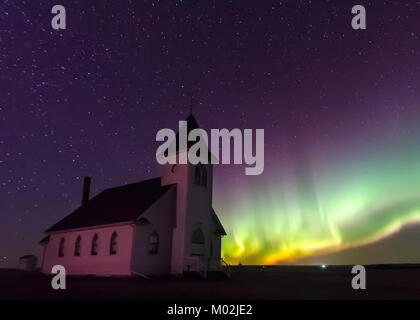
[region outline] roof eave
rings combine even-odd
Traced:
[[[102,228],[111,228],[111,227],[127,225],[135,224],[135,220],[127,220],[129,221],[125,221],[107,224],[101,224],[92,226],[80,227],[71,228],[61,229],[46,231],[45,234],[49,234],[48,235],[60,233],[69,232],[83,231],[88,230]]]

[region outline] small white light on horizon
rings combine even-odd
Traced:
[[[326,268],[326,265],[322,264],[324,265],[321,265],[321,268],[324,269]]]

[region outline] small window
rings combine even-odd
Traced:
[[[201,179],[201,172],[202,164],[197,164],[199,165],[196,165],[195,169],[194,180],[194,184],[199,185],[200,185]]]
[[[60,257],[64,257],[65,241],[65,240],[63,237],[60,241],[59,248],[58,256]]]
[[[91,253],[91,255],[97,255],[98,251],[98,236],[99,235],[95,234],[92,240]]]
[[[204,244],[205,242],[204,234],[200,228],[199,228],[195,230],[192,236],[192,241],[190,241],[194,244]]]
[[[115,232],[114,231],[111,237],[110,246],[110,253],[111,255],[115,255],[117,252],[117,233]]]
[[[154,232],[150,235],[149,240],[149,254],[157,254],[158,252],[159,241],[159,237],[157,233],[155,232]]]
[[[81,238],[82,237],[78,236],[75,243],[75,248],[74,255],[76,256],[80,256],[81,246]]]
[[[194,184],[204,187],[208,186],[207,185],[207,171],[204,165],[200,163],[196,165],[194,175]]]
[[[207,185],[207,171],[205,167],[203,166],[202,165],[201,174],[201,181],[200,185],[204,187],[208,186]]]

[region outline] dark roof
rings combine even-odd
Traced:
[[[44,237],[40,242],[40,244],[48,243],[50,239],[50,235],[48,235]]]
[[[21,259],[26,259],[30,258],[31,259],[35,259],[33,258],[37,259],[37,256],[33,255],[25,255],[18,258]]]
[[[226,232],[218,217],[213,208],[212,207],[213,218],[215,223],[217,227],[216,234],[224,236],[225,234],[226,236]]]
[[[156,178],[123,186],[107,189],[103,191],[91,199],[86,205],[79,208],[47,230],[46,232],[50,232],[77,228],[103,225],[122,222],[134,221],[147,209],[167,192],[173,185],[161,186],[161,178]]]

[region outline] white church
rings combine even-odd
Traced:
[[[41,242],[44,249],[42,263],[42,273],[50,274],[53,265],[64,265],[67,274],[76,275],[133,275],[146,276],[164,274],[182,275],[186,272],[197,272],[204,276],[210,271],[222,271],[221,239],[226,233],[212,206],[213,168],[211,164],[168,164],[162,166],[161,177],[105,190],[90,199],[90,178],[85,178],[83,188],[82,203],[80,207],[47,230],[46,236]],[[188,132],[199,127],[192,113],[187,119]],[[188,151],[189,146],[182,151],[177,144],[177,154]]]

